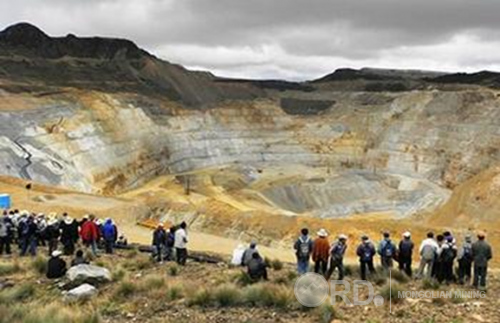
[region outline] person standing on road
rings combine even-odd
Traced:
[[[309,262],[313,249],[313,242],[309,235],[309,231],[306,227],[301,230],[301,236],[295,241],[294,248],[296,253],[297,261],[297,270],[299,275],[306,274],[309,270]]]
[[[473,286],[482,290],[486,290],[486,286],[487,268],[488,263],[492,258],[492,251],[491,247],[485,240],[485,234],[480,232],[477,236],[479,240],[472,244],[472,251],[474,267],[474,275]]]
[[[176,229],[174,246],[176,250],[177,262],[177,263],[183,266],[186,264],[187,256],[187,245],[188,241],[186,227],[187,229],[187,224],[184,222],[182,222],[177,230]]]

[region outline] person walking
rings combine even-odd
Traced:
[[[338,280],[343,280],[344,276],[344,270],[343,261],[344,257],[347,247],[347,235],[341,234],[336,242],[332,244],[330,251],[330,264],[327,275],[326,279],[329,280],[336,268],[338,271]]]
[[[463,243],[458,252],[457,258],[459,267],[458,268],[458,281],[460,285],[466,284],[470,284],[471,279],[472,275],[472,264],[473,260],[472,245],[472,239],[471,235],[467,235]]]
[[[327,269],[330,250],[330,245],[327,237],[328,234],[325,229],[322,229],[317,233],[318,237],[313,244],[312,259],[314,263],[314,273],[320,273],[325,276],[327,275]]]
[[[309,235],[309,231],[306,227],[301,230],[301,234],[296,241],[294,245],[294,249],[296,254],[297,262],[297,271],[299,275],[306,274],[309,270],[309,262],[313,249],[313,242]]]
[[[167,234],[164,228],[164,224],[160,222],[155,230],[154,229],[152,243],[157,262],[162,262],[163,260],[163,252],[165,247]]]
[[[361,279],[366,281],[366,274],[368,270],[370,274],[375,274],[375,270],[373,262],[373,258],[376,253],[375,247],[371,241],[370,241],[368,236],[365,235],[361,237],[362,241],[358,247],[356,253],[359,258]]]
[[[405,273],[408,277],[412,277],[412,258],[414,246],[413,240],[412,242],[411,237],[411,233],[407,231],[407,232],[403,233],[403,239],[400,241],[399,246],[398,260],[399,262],[399,270]]]
[[[396,254],[396,247],[390,238],[390,233],[388,232],[384,232],[383,235],[383,239],[379,244],[378,249],[377,251],[381,258],[381,264],[383,269],[388,272],[393,266],[393,260]]]
[[[474,267],[474,273],[473,286],[482,290],[486,290],[486,282],[488,262],[492,259],[492,249],[490,245],[485,241],[485,234],[480,232],[477,236],[478,240],[472,244],[472,252]]]
[[[183,266],[186,264],[187,256],[188,255],[187,250],[187,246],[188,240],[186,228],[187,228],[187,224],[184,222],[182,222],[177,230],[176,229],[175,236],[175,240],[174,245],[176,252],[177,259],[177,263]]]
[[[419,279],[424,277],[429,278],[433,277],[432,276],[435,261],[437,256],[438,246],[437,242],[434,239],[434,232],[427,232],[427,239],[423,240],[419,248],[420,262],[419,268],[417,272],[417,278]]]

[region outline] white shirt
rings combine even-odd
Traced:
[[[187,234],[185,230],[181,228],[180,228],[175,231],[175,236],[174,247],[177,248],[185,249],[187,244]]]
[[[436,252],[439,250],[439,246],[435,240],[431,238],[426,238],[428,239],[423,240],[420,246],[419,253],[421,254],[425,246],[429,245],[433,247],[433,248]]]

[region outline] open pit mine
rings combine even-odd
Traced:
[[[288,248],[302,225],[327,228],[332,234],[343,232],[356,241],[363,232],[377,236],[383,228],[397,234],[408,228],[414,231],[417,240],[430,228],[448,228],[462,234],[471,229],[499,230],[500,154],[500,75],[490,72],[455,74],[410,70],[340,69],[321,78],[305,82],[270,80],[225,79],[206,72],[193,71],[158,58],[127,40],[106,38],[51,37],[31,24],[18,24],[5,29],[0,35],[0,190],[11,195],[18,207],[39,210],[65,209],[76,215],[93,212],[101,216],[112,216],[126,226],[128,235],[140,237],[138,224],[146,226],[162,221],[188,220],[192,229],[236,240],[256,238],[269,246]],[[23,187],[28,182],[33,183],[33,191],[27,195]],[[491,241],[498,245],[497,235],[491,235]]]

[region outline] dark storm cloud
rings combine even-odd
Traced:
[[[469,70],[500,67],[500,59],[491,53],[500,50],[500,44],[497,31],[500,27],[500,1],[494,0],[471,1],[467,0],[343,0],[104,0],[1,0],[0,5],[0,23],[5,26],[20,20],[34,22],[50,34],[60,35],[70,32],[82,35],[101,35],[128,38],[163,58],[197,68],[211,69],[218,73],[235,76],[305,78],[327,73],[342,65],[357,67],[368,65],[384,67],[417,68],[430,68],[450,70]]]

